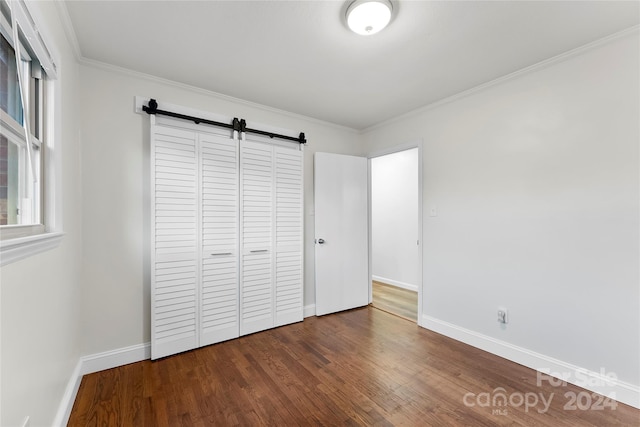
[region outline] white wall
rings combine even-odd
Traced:
[[[57,116],[60,120],[57,128],[56,155],[62,155],[62,200],[64,239],[59,247],[2,267],[0,272],[1,314],[1,358],[0,403],[1,411],[0,426],[20,426],[26,416],[30,416],[30,426],[48,426],[52,424],[66,387],[80,356],[79,317],[80,297],[80,269],[82,242],[81,180],[77,84],[78,78],[78,65],[67,42],[54,2],[39,2],[31,5],[35,14],[40,16],[44,34],[55,52],[59,68],[59,83]]]
[[[423,157],[424,213],[436,206],[438,217],[424,216],[424,261],[423,324],[440,324],[497,340],[597,372],[602,368],[636,387],[640,384],[639,201],[639,75],[639,38],[638,31],[566,57],[447,102],[421,110],[366,132],[365,141],[371,153],[398,142],[422,138],[424,144]],[[495,319],[498,305],[509,308],[510,323],[502,329]]]
[[[371,231],[372,271],[373,279],[417,291],[419,276],[418,217],[418,147],[370,159],[371,161]]]
[[[305,148],[305,274],[304,305],[314,305],[313,216],[313,153],[317,151],[341,152],[347,154],[357,154],[361,152],[360,136],[351,130],[217,96],[164,81],[99,66],[86,65],[81,67],[82,114],[83,154],[84,175],[82,184],[84,244],[83,259],[83,277],[82,350],[85,355],[146,343],[150,338],[149,285],[149,161],[148,157],[149,135],[149,120],[146,114],[133,113],[134,95],[152,97],[160,101],[271,125],[299,132],[304,131],[309,142]]]

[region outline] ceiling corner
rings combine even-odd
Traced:
[[[71,46],[77,61],[81,62],[84,59],[76,33],[76,32],[67,8],[66,1],[60,0],[56,0],[55,3],[64,31],[68,41]]]

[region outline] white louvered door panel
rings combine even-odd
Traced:
[[[290,149],[274,147],[275,163],[275,288],[275,327],[303,320],[303,195],[302,152],[298,149]]]
[[[151,309],[152,315],[151,328],[152,360],[198,347],[197,291],[198,285],[198,182],[197,146],[195,133],[162,126],[151,125],[151,204],[152,208],[151,235]]]
[[[274,327],[273,280],[273,221],[274,217],[273,194],[274,190],[273,177],[273,146],[243,140],[240,150],[241,220],[240,236],[242,248],[240,298],[240,336]]]
[[[201,193],[202,243],[202,275],[200,301],[200,347],[239,336],[239,310],[238,303],[239,283],[238,270],[239,226],[238,222],[239,208],[239,174],[238,141],[214,135],[200,134]]]

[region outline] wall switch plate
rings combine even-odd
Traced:
[[[436,207],[432,207],[431,209],[430,207],[429,213],[430,217],[437,217],[437,209]]]
[[[503,307],[499,307],[498,310],[498,317],[497,319],[499,323],[503,323],[504,324],[508,323],[508,311],[507,309]]]

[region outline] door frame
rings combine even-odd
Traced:
[[[368,245],[369,250],[368,257],[369,273],[369,303],[371,304],[373,299],[372,290],[372,278],[373,274],[372,251],[372,179],[371,175],[372,169],[371,163],[372,159],[416,148],[418,149],[418,236],[419,243],[418,248],[418,253],[419,283],[417,284],[418,290],[418,301],[417,324],[422,327],[424,268],[423,249],[424,245],[423,222],[423,139],[417,139],[409,142],[393,146],[367,154],[368,164]]]

